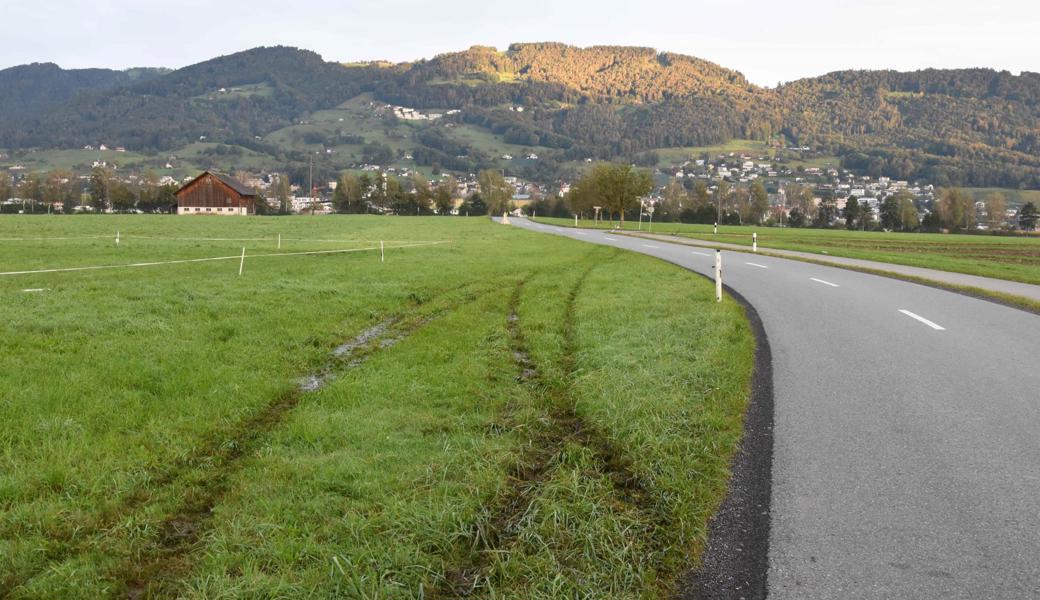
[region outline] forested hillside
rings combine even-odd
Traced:
[[[785,133],[797,143],[818,145],[844,157],[847,165],[876,175],[885,174],[902,178],[923,177],[942,185],[965,185],[1040,188],[1040,74],[1026,72],[1019,76],[985,69],[958,70],[929,70],[907,73],[888,71],[846,71],[794,82],[777,90],[785,109]]]
[[[39,114],[51,108],[57,107],[83,92],[111,89],[138,81],[142,81],[161,75],[166,70],[145,68],[120,71],[105,69],[89,69],[65,70],[52,63],[36,63],[0,70],[0,118],[7,119],[23,118],[30,115]]]
[[[378,102],[437,112],[460,111],[443,120],[411,124],[417,130],[408,135],[387,120],[385,133],[411,140],[408,151],[426,161],[465,171],[489,160],[480,150],[445,132],[453,126],[477,127],[509,145],[542,148],[548,155],[541,174],[552,175],[551,162],[595,158],[653,162],[649,152],[661,148],[720,144],[732,139],[777,139],[841,157],[844,165],[874,175],[927,179],[937,184],[1040,188],[1040,74],[1013,75],[988,69],[838,72],[769,89],[752,85],[739,73],[697,58],[642,48],[606,46],[579,48],[556,43],[514,44],[504,51],[479,46],[413,63],[331,64],[312,52],[290,48],[257,48],[171,72],[62,71],[53,65],[30,65],[0,72],[0,148],[65,148],[106,141],[145,151],[169,150],[202,139],[273,153],[264,136],[367,93]],[[307,134],[316,139],[363,140],[348,121],[331,132]],[[383,146],[365,155],[386,156]]]

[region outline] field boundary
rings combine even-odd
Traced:
[[[96,265],[29,270],[0,272],[0,277],[23,275],[88,271],[116,269],[123,268],[135,268],[181,264],[236,260],[241,260],[244,256],[248,259],[346,253],[373,251],[381,251],[384,247],[379,246],[370,247],[328,250],[250,254],[239,254],[228,256],[208,257],[189,259],[177,259],[165,261],[153,261],[111,265]],[[385,249],[397,249],[435,245],[451,243],[450,241],[436,241],[386,246]]]

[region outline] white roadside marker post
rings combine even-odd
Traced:
[[[753,234],[753,252],[757,254],[757,232],[756,232],[754,233]]]
[[[115,240],[115,245],[118,247],[120,244],[120,233],[117,229],[117,234]]]
[[[575,227],[578,227],[578,216],[576,213],[574,216]]]
[[[240,262],[240,267],[238,275],[241,276],[243,272],[245,255],[245,247],[243,247],[242,250]]]
[[[281,234],[279,233],[278,236],[277,247],[280,251],[281,247]]]
[[[722,296],[722,261],[721,250],[716,250],[715,265],[716,302],[721,302]]]
[[[385,261],[384,245],[384,241],[381,240],[380,243],[381,263],[384,263]]]
[[[713,231],[713,235],[717,235],[718,226],[718,222],[715,222],[714,224]]]

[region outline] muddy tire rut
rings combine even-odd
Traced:
[[[576,372],[577,344],[575,322],[575,304],[587,277],[597,265],[592,265],[583,272],[567,295],[561,327],[563,350],[560,360],[561,381],[548,381],[531,357],[523,331],[519,308],[526,280],[517,281],[510,299],[506,321],[510,351],[516,371],[516,382],[529,388],[536,400],[548,409],[541,427],[531,435],[508,480],[506,490],[487,510],[485,519],[473,525],[473,535],[456,552],[462,558],[445,570],[443,580],[429,595],[434,598],[468,598],[488,586],[494,556],[507,550],[520,534],[523,519],[538,496],[544,483],[549,479],[568,445],[577,444],[590,450],[597,459],[600,472],[612,481],[615,499],[642,514],[647,522],[655,527],[664,526],[667,520],[657,513],[646,485],[632,470],[630,461],[600,432],[584,420],[576,410],[571,388]]]

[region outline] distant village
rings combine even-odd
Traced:
[[[689,192],[700,182],[712,198],[723,184],[734,191],[747,190],[758,181],[767,190],[769,205],[768,224],[789,223],[793,211],[804,210],[807,193],[811,210],[829,206],[829,227],[843,226],[846,204],[854,197],[865,215],[875,221],[879,220],[883,200],[900,192],[911,199],[921,222],[934,208],[937,188],[927,183],[857,175],[848,170],[833,167],[793,166],[769,157],[730,152],[686,160],[676,165],[654,169],[656,188],[643,202],[647,208],[664,203],[667,187],[677,184]],[[312,189],[296,184],[289,186],[288,206],[276,196],[275,185],[283,175],[273,172],[252,173],[239,171],[233,175],[244,187],[255,190],[273,212],[288,210],[293,213],[326,214],[336,212],[332,201],[339,181],[314,181]],[[8,169],[10,183],[6,186],[0,181],[0,208],[4,212],[64,211],[65,201],[46,197],[45,190],[24,194],[28,172],[24,166],[15,164]],[[527,181],[515,176],[504,176],[504,181],[512,190],[511,208],[516,214],[529,213],[553,199],[560,203],[570,190],[573,182],[562,180],[548,183]],[[168,175],[146,179],[141,174],[122,174],[115,163],[99,158],[90,167],[108,171],[115,182],[135,191],[146,187],[176,189],[191,181],[195,174],[178,179]],[[59,182],[79,191],[70,194],[76,203],[73,212],[93,212],[100,208],[88,201],[91,173],[80,173]],[[477,173],[456,174],[451,213],[457,215],[465,200],[481,192]],[[975,203],[975,229],[985,230],[993,224],[1013,227],[1016,223],[1017,208],[1008,206],[1000,219],[989,218],[985,202],[979,201]],[[405,167],[391,167],[362,163],[356,170],[376,178],[392,177],[405,181],[410,181],[421,172]],[[426,113],[400,106],[386,105],[381,107],[401,119],[434,120],[443,117],[443,113]],[[175,205],[128,206],[110,203],[103,209],[107,212],[174,212]],[[83,149],[120,153],[127,151],[124,147],[101,144]],[[393,213],[392,207],[371,204],[372,213]],[[442,185],[448,174],[426,181],[432,187]],[[524,155],[527,160],[538,160],[537,154],[531,152]],[[177,158],[171,156],[165,167],[172,168]],[[809,148],[787,148],[795,153]],[[792,190],[797,190],[798,198],[791,198]],[[501,159],[510,160],[514,157],[506,154]]]

